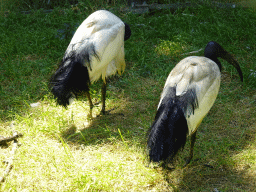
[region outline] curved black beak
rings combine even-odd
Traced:
[[[241,80],[243,83],[243,74],[241,69],[238,63],[230,53],[226,52],[224,54],[220,55],[221,58],[225,60],[229,63],[234,66],[239,74]]]

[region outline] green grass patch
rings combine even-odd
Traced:
[[[51,13],[45,14],[42,10],[34,11],[27,15],[13,12],[0,19],[0,76],[0,135],[7,136],[12,134],[13,129],[24,134],[23,138],[18,140],[22,143],[15,156],[14,166],[6,181],[0,187],[0,191],[215,191],[254,191],[256,186],[255,165],[256,96],[255,53],[255,12],[251,9],[238,8],[232,9],[217,9],[207,5],[202,5],[193,8],[179,9],[174,12],[168,10],[140,15],[124,12],[122,8],[112,7],[110,10],[131,26],[132,36],[125,44],[126,62],[127,67],[123,75],[111,79],[108,85],[106,105],[107,110],[114,108],[110,115],[96,117],[100,112],[100,106],[93,108],[93,118],[88,118],[89,106],[86,97],[81,97],[66,109],[56,105],[48,89],[48,81],[60,62],[76,28],[90,13],[100,8],[80,2],[75,10],[73,6],[56,7]],[[180,153],[175,161],[175,170],[169,171],[163,170],[155,165],[148,165],[146,155],[146,134],[153,121],[160,95],[166,79],[175,64],[188,55],[203,56],[203,51],[192,54],[185,54],[203,48],[211,40],[219,42],[224,48],[235,56],[241,67],[244,74],[244,83],[240,82],[236,70],[223,61],[222,83],[218,97],[213,107],[199,128],[195,146],[194,159],[186,168],[181,168],[189,151],[189,145]],[[91,92],[94,103],[100,100],[101,80],[91,86]],[[0,148],[0,162],[10,156],[11,146],[7,148]],[[0,164],[0,177],[6,167]],[[38,103],[38,107],[31,107],[32,103]],[[101,4],[101,8],[111,8]],[[9,125],[14,122],[14,128]]]

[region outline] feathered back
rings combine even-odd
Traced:
[[[69,57],[70,52],[74,51],[82,56],[88,53],[85,51],[88,46],[87,44],[93,44],[96,53],[98,57],[90,57],[90,67],[87,62],[84,62],[83,57],[81,62],[89,68],[89,75],[91,83],[97,80],[102,77],[105,82],[106,77],[113,75],[117,72],[120,74],[124,71],[125,67],[124,52],[124,40],[129,38],[131,33],[130,30],[129,25],[125,24],[122,20],[110,12],[105,10],[98,10],[87,17],[83,22],[78,28],[75,33],[66,51],[65,57]]]
[[[62,62],[50,81],[51,91],[57,99],[57,103],[66,107],[73,96],[77,96],[81,92],[88,91],[89,89],[88,85],[102,77],[104,82],[107,76],[114,75],[117,71],[120,75],[124,70],[125,66],[124,51],[124,40],[130,37],[131,33],[129,25],[123,23],[122,20],[110,12],[105,10],[100,10],[93,13],[86,19],[83,22],[76,31],[64,55]]]
[[[158,162],[162,160],[166,160],[170,157],[170,161],[176,155],[179,150],[183,148],[186,142],[188,131],[188,127],[186,119],[184,113],[193,113],[198,106],[197,101],[195,90],[192,89],[190,90],[182,96],[176,96],[176,87],[167,87],[166,93],[164,98],[162,99],[155,117],[155,120],[149,131],[148,140],[147,144],[148,144],[149,153],[150,161]]]

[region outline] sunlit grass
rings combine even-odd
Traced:
[[[130,101],[125,101],[121,98],[112,105],[106,105],[110,107],[119,106],[118,112],[123,112],[125,116],[113,113],[111,116],[104,118],[95,116],[101,111],[97,107],[93,109],[93,119],[88,119],[89,108],[87,102],[80,101],[76,101],[66,110],[61,107],[56,107],[54,101],[46,98],[42,101],[38,107],[30,108],[27,114],[22,116],[18,115],[15,118],[15,129],[23,133],[25,137],[17,155],[16,163],[19,164],[12,176],[12,182],[19,183],[17,186],[13,186],[6,182],[5,187],[20,191],[25,188],[32,191],[44,190],[93,191],[97,190],[110,191],[144,191],[151,188],[160,190],[162,183],[157,181],[163,179],[161,175],[153,170],[145,166],[144,145],[142,146],[140,141],[132,137],[143,136],[145,132],[143,119],[134,118],[131,109],[130,113],[125,110],[127,104],[131,105]],[[139,123],[140,129],[136,130],[138,125]],[[135,124],[133,121],[139,121]],[[126,121],[127,118],[132,120]]]
[[[132,36],[125,44],[126,62],[127,68],[122,76],[110,79],[108,84],[106,106],[108,110],[114,108],[110,115],[100,116],[100,105],[93,108],[92,118],[89,117],[89,108],[87,98],[82,96],[66,109],[57,105],[48,89],[48,82],[51,75],[55,70],[63,55],[77,23],[81,23],[97,6],[86,8],[86,4],[79,4],[77,10],[73,7],[55,8],[51,14],[45,14],[40,11],[35,11],[28,15],[9,13],[8,17],[1,18],[0,25],[2,43],[0,47],[0,135],[11,136],[13,128],[25,136],[18,140],[22,143],[15,156],[14,167],[7,179],[0,189],[2,191],[195,191],[214,191],[215,187],[219,191],[255,191],[255,165],[256,95],[256,78],[251,74],[255,69],[255,29],[255,11],[244,9],[215,9],[208,6],[201,6],[194,8],[181,9],[171,12],[167,10],[150,14],[138,15],[121,12],[119,8],[111,10],[131,26]],[[166,79],[170,71],[180,60],[189,55],[183,54],[201,49],[211,40],[219,42],[224,48],[235,56],[244,73],[244,83],[240,82],[236,70],[223,61],[222,83],[218,97],[212,109],[199,127],[194,159],[187,167],[183,169],[184,159],[190,153],[188,144],[175,160],[175,170],[169,171],[151,164],[147,168],[146,147],[146,137],[147,131],[153,121],[160,95]],[[101,80],[91,86],[93,103],[100,101]],[[9,157],[11,148],[0,148],[0,162]],[[65,38],[59,38],[58,29],[65,29],[66,23],[71,26]],[[0,177],[6,167],[0,163]],[[204,55],[202,51],[191,55]],[[31,107],[32,103],[40,103],[35,107]],[[15,128],[9,127],[13,121]]]
[[[159,44],[156,47],[156,51],[159,55],[172,56],[180,55],[182,54],[184,49],[186,48],[183,46],[178,42],[165,41],[161,40]]]

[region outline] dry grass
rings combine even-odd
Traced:
[[[114,108],[110,115],[96,117],[100,111],[99,107],[93,108],[93,118],[88,118],[89,108],[86,98],[81,97],[66,109],[57,106],[47,88],[47,82],[63,54],[70,39],[61,40],[55,37],[62,24],[81,22],[85,16],[85,12],[74,12],[70,8],[60,14],[60,8],[47,16],[39,12],[27,16],[11,14],[0,22],[2,29],[0,36],[3,41],[0,48],[0,95],[1,108],[0,135],[11,136],[13,128],[25,136],[18,140],[22,143],[15,156],[14,167],[7,179],[0,187],[0,191],[190,191],[255,191],[256,185],[256,155],[255,151],[256,99],[255,80],[250,71],[255,69],[255,40],[251,38],[256,32],[252,27],[254,16],[250,10],[237,9],[213,10],[206,6],[201,8],[180,10],[174,13],[167,12],[138,16],[130,14],[115,13],[132,26],[133,36],[125,43],[127,68],[122,77],[110,79],[107,91],[107,110]],[[185,158],[188,154],[189,144],[178,155],[174,164],[175,170],[164,170],[153,163],[148,166],[145,150],[146,146],[146,134],[153,121],[159,99],[166,77],[176,63],[183,58],[181,54],[203,48],[209,40],[216,40],[236,56],[244,72],[245,82],[241,83],[236,72],[223,61],[223,67],[221,88],[217,100],[209,113],[200,126],[195,146],[194,159],[186,168],[182,168]],[[94,103],[100,100],[100,82],[90,86]],[[9,157],[11,146],[7,148],[0,148],[0,162]],[[39,107],[31,107],[30,103],[40,102]],[[0,175],[4,170],[6,165],[0,164]],[[15,128],[10,127],[11,122],[15,122]],[[201,52],[193,55],[201,55]]]
[[[163,180],[162,175],[152,169],[145,166],[144,145],[139,138],[143,139],[146,131],[145,126],[145,121],[149,122],[148,118],[152,118],[146,113],[147,107],[144,105],[138,105],[138,99],[134,99],[118,93],[118,91],[112,93],[118,94],[119,100],[114,102],[108,99],[107,106],[111,108],[117,106],[117,110],[113,111],[111,115],[96,117],[100,109],[94,108],[93,120],[87,118],[89,110],[87,102],[79,101],[74,102],[67,111],[60,107],[56,107],[48,101],[41,101],[40,107],[30,108],[29,117],[17,117],[18,123],[14,129],[24,133],[25,137],[19,141],[23,144],[16,155],[15,167],[7,181],[3,186],[3,189],[8,188],[14,190],[21,191],[25,189],[29,191],[95,191],[99,190],[104,191],[134,191],[159,190],[163,187],[163,183],[158,181]],[[144,91],[156,83],[149,79],[136,79],[137,82],[142,81],[147,82],[147,86],[142,89],[138,84],[134,87],[133,91]],[[138,118],[134,117],[134,111],[142,115]],[[125,143],[124,144],[118,132],[119,128]],[[2,148],[1,150],[8,154],[8,150]],[[110,91],[115,88],[112,85]]]
[[[249,95],[245,94],[237,100],[232,100],[236,92],[243,92],[243,88],[238,81],[232,83],[230,75],[224,73],[220,94],[228,97],[224,105],[219,97],[213,108],[200,127],[196,144],[194,161],[187,168],[182,168],[183,160],[188,153],[188,145],[177,159],[175,170],[169,171],[158,168],[147,167],[147,162],[145,158],[145,134],[152,121],[151,111],[156,107],[162,85],[150,78],[137,78],[131,82],[134,87],[126,89],[124,93],[114,92],[112,85],[109,93],[114,99],[116,95],[120,97],[114,101],[108,99],[108,108],[117,107],[111,115],[96,117],[92,119],[86,119],[89,110],[87,102],[77,101],[67,110],[57,107],[50,101],[42,101],[39,107],[30,109],[29,117],[18,117],[18,124],[15,128],[26,136],[20,140],[22,145],[16,155],[15,166],[10,176],[2,188],[18,191],[25,189],[29,191],[170,191],[174,190],[183,191],[207,191],[215,189],[233,191],[252,191],[255,187],[255,160],[256,154],[254,150],[255,146],[255,108],[249,104],[255,100],[255,92]],[[8,157],[8,150],[1,148],[1,155],[3,151]],[[94,108],[94,116],[99,113],[99,109]],[[123,142],[117,129],[119,129],[125,142]],[[212,169],[203,165],[212,165]],[[233,91],[229,86],[236,87]],[[140,92],[140,96],[134,94]]]

